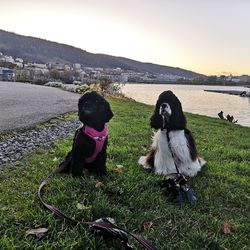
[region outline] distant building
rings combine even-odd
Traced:
[[[15,64],[18,68],[23,68],[24,66],[23,61],[24,60],[20,58],[16,58],[15,61],[14,65]]]
[[[81,69],[81,64],[77,63],[74,63],[73,65],[73,69],[76,70],[76,71]]]
[[[86,73],[90,73],[95,69],[92,67],[83,67],[83,69]]]
[[[5,62],[12,63],[13,63],[14,65],[15,61],[12,57],[13,56],[6,56],[5,54],[4,59],[5,57]]]
[[[15,75],[12,69],[6,68],[0,68],[0,80],[5,81],[14,81],[15,79]]]
[[[49,69],[54,69],[60,71],[64,71],[65,69],[65,64],[61,63],[57,63],[51,62],[49,63],[47,63],[48,70]]]
[[[29,63],[28,62],[27,67],[41,69],[47,69],[47,65],[45,64],[33,63]]]
[[[239,76],[240,81],[243,82],[250,82],[250,76],[248,75],[241,75],[243,76]]]
[[[93,69],[96,71],[103,72],[105,70],[103,69],[104,68],[98,67]]]
[[[64,66],[65,71],[70,71],[71,69],[71,67],[69,65],[65,64],[65,68]]]
[[[121,73],[121,82],[123,83],[128,82],[128,78],[129,74],[127,73]]]
[[[18,62],[23,63],[23,59],[19,58],[16,58],[15,61]]]
[[[240,78],[236,76],[233,76],[231,79],[231,81],[235,83],[239,83],[240,82]]]

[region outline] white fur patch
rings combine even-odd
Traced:
[[[154,157],[154,171],[159,174],[167,175],[172,173],[176,173],[176,169],[175,166],[171,152],[169,148],[168,142],[166,134],[166,130],[158,130],[155,134],[153,138],[153,142],[152,147],[156,149]]]
[[[167,130],[159,130],[154,134],[153,139],[152,148],[156,150],[154,157],[154,169],[155,173],[166,175],[177,172],[175,164],[177,165],[179,172],[183,173],[184,175],[192,177],[196,175],[197,173],[206,162],[202,158],[198,158],[194,161],[190,158],[190,154],[187,140],[185,135],[184,130],[170,131],[169,136],[170,141],[168,143],[167,134]],[[142,156],[139,160],[139,164],[143,165],[146,168],[148,168],[146,158],[146,156]],[[175,159],[174,160],[172,154],[173,154]],[[169,147],[171,147],[171,152],[169,148]]]

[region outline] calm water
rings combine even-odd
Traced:
[[[159,94],[166,90],[170,90],[174,92],[177,97],[179,98],[182,103],[183,110],[187,112],[209,116],[218,118],[217,114],[222,110],[224,113],[224,117],[228,114],[233,115],[239,124],[250,127],[250,98],[237,96],[234,95],[206,92],[203,90],[233,90],[246,91],[249,89],[242,87],[209,86],[183,85],[157,84],[126,84],[122,89],[122,91],[125,95],[134,99],[137,101],[142,102],[148,104],[155,104]]]

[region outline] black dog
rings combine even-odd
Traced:
[[[78,105],[78,113],[80,121],[83,123],[83,126],[76,131],[73,144],[72,150],[67,156],[64,162],[60,164],[62,170],[59,172],[71,172],[72,176],[74,177],[83,175],[83,170],[86,169],[91,173],[98,175],[103,175],[107,173],[106,166],[106,161],[107,155],[106,150],[108,141],[107,124],[113,116],[109,103],[102,96],[96,92],[88,92],[82,96],[79,100]]]

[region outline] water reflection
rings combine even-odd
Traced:
[[[134,99],[140,102],[154,105],[160,93],[166,90],[172,90],[178,97],[181,100],[184,111],[189,112],[196,114],[206,115],[212,117],[218,117],[217,114],[223,109],[225,117],[228,114],[233,115],[236,120],[238,120],[238,124],[250,127],[250,98],[218,93],[206,92],[203,90],[233,90],[246,91],[249,89],[242,87],[209,86],[184,85],[152,84],[126,84],[122,90],[125,95]]]

